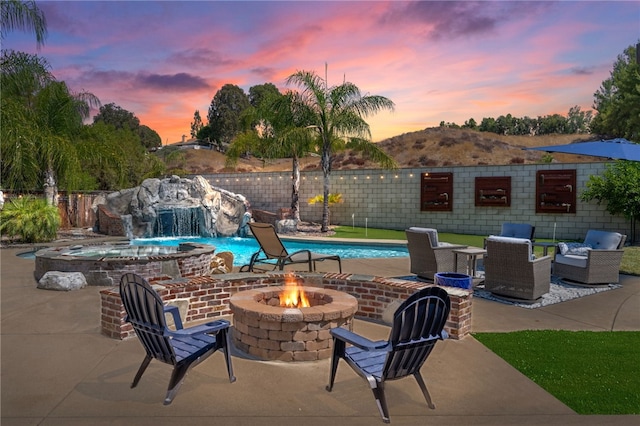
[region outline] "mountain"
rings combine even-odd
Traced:
[[[400,168],[413,168],[451,166],[520,164],[541,162],[546,153],[539,151],[526,151],[522,148],[538,146],[557,145],[593,139],[592,135],[507,136],[486,132],[438,127],[403,134],[378,142],[379,147],[396,160]],[[184,151],[184,158],[177,164],[169,164],[173,167],[179,167],[189,174],[209,174],[222,172],[281,171],[291,171],[291,159],[263,160],[254,157],[247,159],[240,159],[235,169],[225,168],[225,156],[219,152],[202,149],[196,150],[190,149]],[[332,169],[365,169],[378,168],[377,164],[366,159],[359,153],[347,150],[336,154]],[[552,154],[554,162],[591,162],[601,160],[593,157],[564,154]],[[320,170],[320,158],[316,155],[311,155],[300,160],[302,170]]]

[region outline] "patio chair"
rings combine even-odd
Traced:
[[[127,315],[125,320],[131,323],[139,339],[146,351],[146,355],[130,387],[135,388],[153,358],[174,367],[163,405],[171,404],[181,385],[188,371],[219,349],[223,350],[230,382],[237,380],[233,374],[229,348],[230,348],[228,332],[230,324],[224,319],[184,329],[177,306],[164,306],[160,297],[145,279],[133,273],[127,273],[122,276],[120,283],[120,294]],[[167,327],[165,317],[167,313],[172,315],[176,331],[171,330]]]
[[[410,259],[410,272],[421,278],[433,281],[435,273],[440,272],[451,272],[464,271],[467,266],[465,256],[458,256],[458,260],[456,265],[453,250],[466,248],[469,246],[463,245],[455,245],[438,241],[438,233],[436,229],[427,228],[412,227],[405,231]]]
[[[520,238],[527,239],[533,242],[534,241],[535,227],[529,224],[523,223],[503,223],[501,227],[501,231],[499,236],[505,237]]]
[[[535,301],[550,290],[551,265],[551,256],[546,256],[534,259],[532,253],[532,245],[529,239],[492,236],[487,238],[487,253],[484,260],[485,274],[484,288],[495,295],[526,301]]]
[[[446,339],[448,335],[444,329],[450,310],[450,299],[448,293],[440,287],[430,286],[416,292],[403,302],[395,312],[389,339],[385,341],[373,341],[342,328],[333,328],[330,332],[333,337],[333,354],[331,363],[330,378],[327,391],[332,391],[339,361],[341,358],[367,381],[373,393],[381,416],[385,424],[390,422],[384,390],[386,381],[400,379],[413,374],[425,398],[429,408],[435,408],[420,372],[421,368],[438,340]]]
[[[570,243],[559,243],[555,251],[553,273],[557,276],[569,280],[588,285],[599,285],[619,282],[619,271],[623,253],[623,247],[627,236],[619,233],[594,230],[588,230],[583,243],[574,244]]]
[[[272,224],[264,223],[249,223],[249,227],[260,246],[260,250],[253,254],[248,265],[244,265],[240,270],[242,272],[253,272],[256,265],[261,264],[269,265],[275,269],[283,270],[285,266],[295,264],[307,264],[309,273],[316,270],[316,263],[328,260],[333,260],[338,262],[339,272],[342,273],[341,260],[338,255],[333,255],[316,253],[309,250],[300,250],[293,253],[289,253],[283,244]]]

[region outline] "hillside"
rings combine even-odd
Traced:
[[[453,129],[436,127],[400,135],[379,142],[379,146],[397,161],[400,168],[412,168],[460,165],[498,165],[540,162],[545,153],[540,151],[524,151],[526,147],[564,144],[588,139],[590,135],[518,136],[503,136],[491,133],[474,131],[463,129]],[[219,152],[206,150],[184,150],[184,159],[170,166],[179,167],[190,174],[209,174],[222,172],[279,171],[287,171],[291,169],[291,159],[270,160],[264,161],[257,158],[241,159],[235,169],[225,168],[225,156]],[[363,158],[359,153],[345,151],[337,154],[333,169],[377,168],[377,164]],[[564,154],[552,154],[555,162],[587,162],[599,160],[593,157]],[[301,169],[306,170],[319,170],[319,156],[309,156],[301,159]]]

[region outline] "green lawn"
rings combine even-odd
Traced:
[[[377,239],[389,239],[406,240],[405,231],[378,229],[343,226],[336,226],[334,238],[340,238]],[[624,253],[621,265],[620,272],[624,274],[635,275],[640,276],[640,246],[630,246],[624,248]],[[457,244],[463,244],[476,247],[483,247],[485,235],[476,235],[445,233],[439,233],[439,239],[442,241]],[[537,257],[542,255],[542,247],[535,247]],[[552,241],[549,239],[535,239],[538,241]]]
[[[622,331],[610,332],[530,330],[507,333],[472,333],[475,338],[522,373],[579,414],[599,414],[603,415],[624,414],[640,414],[640,332],[630,332]]]

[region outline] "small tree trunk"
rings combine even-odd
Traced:
[[[321,163],[323,172],[323,212],[322,219],[321,232],[328,232],[329,228],[329,201],[330,179],[330,153],[328,148],[325,148],[322,153],[322,159]]]
[[[45,173],[44,186],[44,194],[47,204],[58,207],[58,200],[59,196],[55,178],[55,174],[52,169],[48,169]]]

